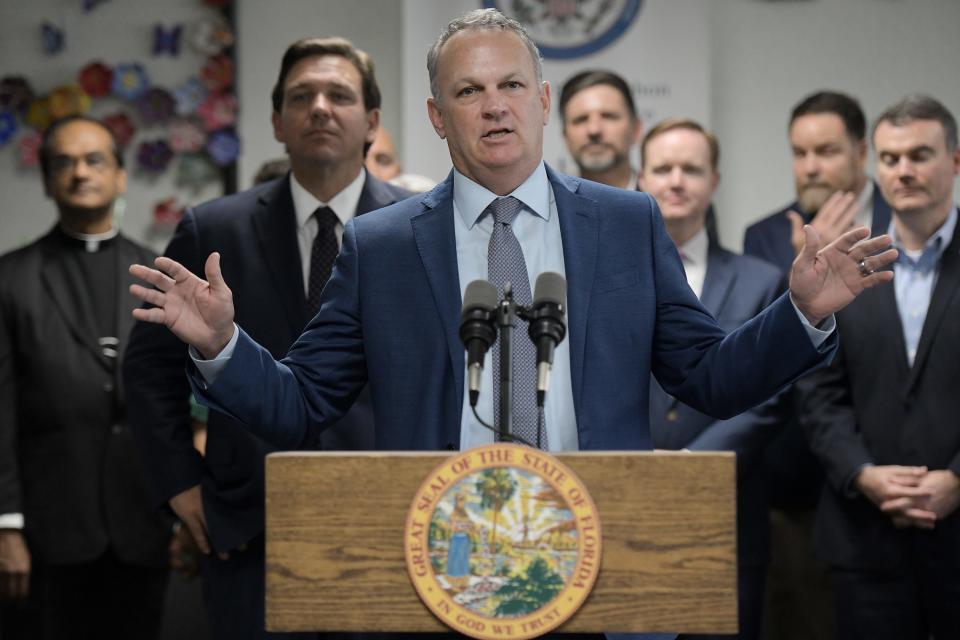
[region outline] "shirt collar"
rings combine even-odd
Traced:
[[[498,196],[464,175],[454,168],[453,186],[454,190],[454,204],[467,228],[472,228],[486,209]],[[551,191],[544,163],[541,161],[536,168],[525,181],[509,194],[522,202],[524,206],[534,214],[548,221],[550,214],[550,195]]]
[[[708,247],[708,235],[705,226],[702,226],[699,231],[684,244],[678,248],[684,259],[684,264],[705,265],[707,261]]]
[[[101,243],[115,238],[119,234],[119,229],[114,225],[107,231],[96,234],[86,234],[75,232],[69,229],[64,225],[60,223],[60,229],[66,236],[82,243],[86,251],[92,253],[98,251]]]
[[[892,244],[899,250],[899,255],[896,261],[900,263],[907,261],[911,264],[919,265],[924,264],[931,266],[936,264],[952,240],[958,219],[957,206],[952,206],[947,218],[937,231],[927,240],[919,258],[915,260],[910,258],[897,236],[894,220],[891,219],[887,234],[892,238]]]
[[[299,182],[294,174],[290,173],[290,187],[296,215],[298,226],[304,226],[317,209],[324,206],[330,207],[343,225],[354,217],[366,177],[365,169],[361,167],[360,171],[355,179],[326,203],[319,200],[303,186]]]

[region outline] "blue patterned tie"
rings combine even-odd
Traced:
[[[339,251],[339,247],[335,233],[336,226],[339,221],[332,209],[328,207],[320,207],[313,214],[316,220],[318,229],[312,245],[307,301],[308,314],[311,320],[319,310],[321,293],[331,274],[334,263]]]
[[[522,249],[512,229],[511,225],[523,207],[520,201],[511,196],[494,200],[485,210],[495,219],[488,249],[488,279],[495,286],[502,298],[505,282],[511,282],[515,302],[519,305],[529,305],[532,300],[529,278]],[[536,348],[527,335],[527,323],[517,317],[512,340],[513,352],[513,430],[515,435],[543,449],[547,449],[546,432],[540,432],[538,439],[539,418],[536,400]],[[490,351],[493,360],[494,402],[495,418],[499,424],[500,392],[499,382],[500,376],[499,337]]]

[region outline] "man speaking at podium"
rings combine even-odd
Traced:
[[[220,273],[218,253],[208,257],[205,282],[168,258],[157,259],[156,270],[135,264],[130,271],[156,288],[133,287],[135,294],[155,307],[134,311],[138,319],[164,324],[193,348],[193,383],[205,402],[259,428],[257,435],[283,448],[312,448],[321,430],[345,412],[368,380],[373,400],[378,450],[458,449],[492,441],[493,435],[475,421],[466,398],[464,353],[457,334],[463,290],[471,280],[511,281],[519,303],[529,303],[530,283],[545,270],[563,274],[568,282],[568,339],[557,349],[540,440],[551,450],[649,449],[648,398],[651,371],[669,393],[705,413],[728,417],[762,401],[801,374],[826,360],[837,344],[832,315],[864,289],[890,280],[893,274],[882,270],[896,255],[885,236],[866,241],[867,229],[852,230],[821,250],[815,231],[807,227],[806,247],[792,268],[790,293],[728,337],[688,287],[681,262],[652,197],[562,175],[543,165],[543,128],[550,114],[550,86],[541,80],[539,53],[520,25],[494,10],[477,10],[450,23],[427,55],[432,97],[426,102],[431,123],[449,148],[454,167],[450,176],[431,192],[347,223],[335,270],[323,294],[320,311],[282,361],[277,362],[234,324],[231,292]],[[515,369],[514,424],[523,431],[536,394],[527,377],[537,375],[533,363]],[[484,370],[481,416],[488,422],[493,413],[491,367]],[[513,344],[530,341],[519,334]]]

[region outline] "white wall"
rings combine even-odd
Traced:
[[[823,88],[842,90],[859,98],[870,123],[885,108],[908,93],[927,92],[940,100],[960,119],[960,34],[960,3],[956,0],[726,0],[712,2],[713,78],[713,123],[720,140],[722,182],[716,200],[721,238],[733,248],[740,248],[744,228],[751,222],[793,200],[793,187],[786,130],[790,110],[803,96]]]
[[[793,198],[785,124],[790,108],[806,94],[821,88],[842,89],[860,98],[870,118],[907,92],[924,91],[935,95],[960,117],[960,82],[956,81],[960,60],[960,0],[714,0],[706,3],[710,86],[704,100],[710,107],[703,112],[720,137],[722,182],[717,198],[721,236],[727,244],[739,249],[744,226]],[[239,181],[245,187],[262,161],[283,154],[269,127],[269,96],[285,45],[302,36],[338,34],[350,38],[373,56],[384,97],[383,121],[394,133],[405,159],[414,157],[413,149],[425,149],[445,161],[445,148],[427,126],[424,103],[427,93],[424,53],[437,32],[438,17],[421,13],[435,6],[434,0],[237,0],[240,115],[239,131],[244,145]],[[0,3],[0,73],[25,72],[44,90],[56,84],[64,68],[76,69],[75,61],[48,59],[39,54],[35,34],[42,19],[79,12],[78,3],[38,0],[27,4],[5,0]],[[43,196],[38,174],[17,169],[12,148],[0,148],[0,252],[35,237],[53,223],[53,208]],[[81,27],[91,23],[72,17],[78,44],[96,49],[99,38],[109,38],[110,51],[127,46],[134,54],[109,57],[110,62],[143,57],[150,38],[125,26],[150,0],[126,0],[103,4],[93,13],[114,11],[113,28],[87,33]],[[132,184],[125,227],[134,237],[147,237],[150,230],[148,205],[170,190],[163,179],[156,184]],[[640,15],[673,12],[674,19],[698,0],[646,0]],[[666,58],[682,59],[686,53],[682,20],[673,20],[678,50],[659,53]],[[173,6],[180,12],[203,6],[200,0],[177,0]],[[559,145],[559,130],[554,121],[548,131],[548,147]],[[404,29],[417,33],[417,42],[403,40]],[[456,0],[456,7],[480,6],[472,0]],[[419,168],[408,160],[406,169],[417,172]],[[420,86],[420,97],[408,88]]]

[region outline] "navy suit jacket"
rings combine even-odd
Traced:
[[[192,447],[188,400],[190,389],[184,372],[188,357],[184,345],[162,326],[140,322],[134,327],[124,366],[130,419],[155,484],[157,502],[164,505],[171,497],[199,483],[202,487],[207,525],[213,547],[220,552],[230,550],[260,534],[264,526],[264,456],[274,449],[248,432],[227,415],[211,411],[207,427],[206,455],[202,459]],[[241,193],[221,198],[187,211],[165,253],[202,277],[206,257],[215,250],[221,252],[223,273],[232,288],[237,321],[275,357],[282,357],[309,321],[296,230],[296,216],[290,190],[289,175]],[[324,449],[373,449],[372,406],[367,396],[339,424],[324,435]],[[367,176],[356,211],[358,216],[408,197],[410,193]]]
[[[651,428],[654,448],[667,449],[688,449],[696,451],[734,451],[737,455],[737,478],[738,562],[742,565],[761,565],[766,563],[769,546],[766,500],[759,468],[763,449],[777,433],[781,421],[776,408],[776,398],[727,420],[717,420],[682,403],[676,398],[667,394],[655,380],[651,385]],[[711,243],[707,258],[707,266],[701,301],[725,331],[733,331],[762,311],[776,299],[782,287],[782,276],[776,268],[756,258],[738,255]]]
[[[796,255],[791,242],[791,225],[787,213],[792,210],[800,213],[807,223],[814,217],[801,209],[799,203],[795,201],[782,209],[773,213],[748,227],[744,239],[744,253],[760,258],[779,267],[784,273],[788,273]],[[871,236],[887,233],[891,219],[890,207],[883,197],[878,187],[874,184],[873,199],[873,212],[871,226]]]
[[[365,382],[369,380],[376,419],[377,450],[432,450],[456,447],[460,439],[464,376],[464,351],[457,334],[461,305],[454,227],[451,176],[431,192],[350,222],[345,229],[343,246],[317,315],[280,363],[242,331],[233,356],[209,388],[194,370],[191,378],[197,393],[213,406],[233,414],[263,438],[285,448],[314,448],[318,433],[347,410]],[[650,449],[649,388],[651,371],[669,392],[703,412],[727,418],[761,402],[829,355],[814,348],[790,301],[784,296],[728,337],[688,287],[679,256],[664,227],[654,200],[647,194],[617,189],[547,170],[559,214],[568,287],[568,315],[573,398],[581,450]],[[835,349],[836,335],[827,344]]]

